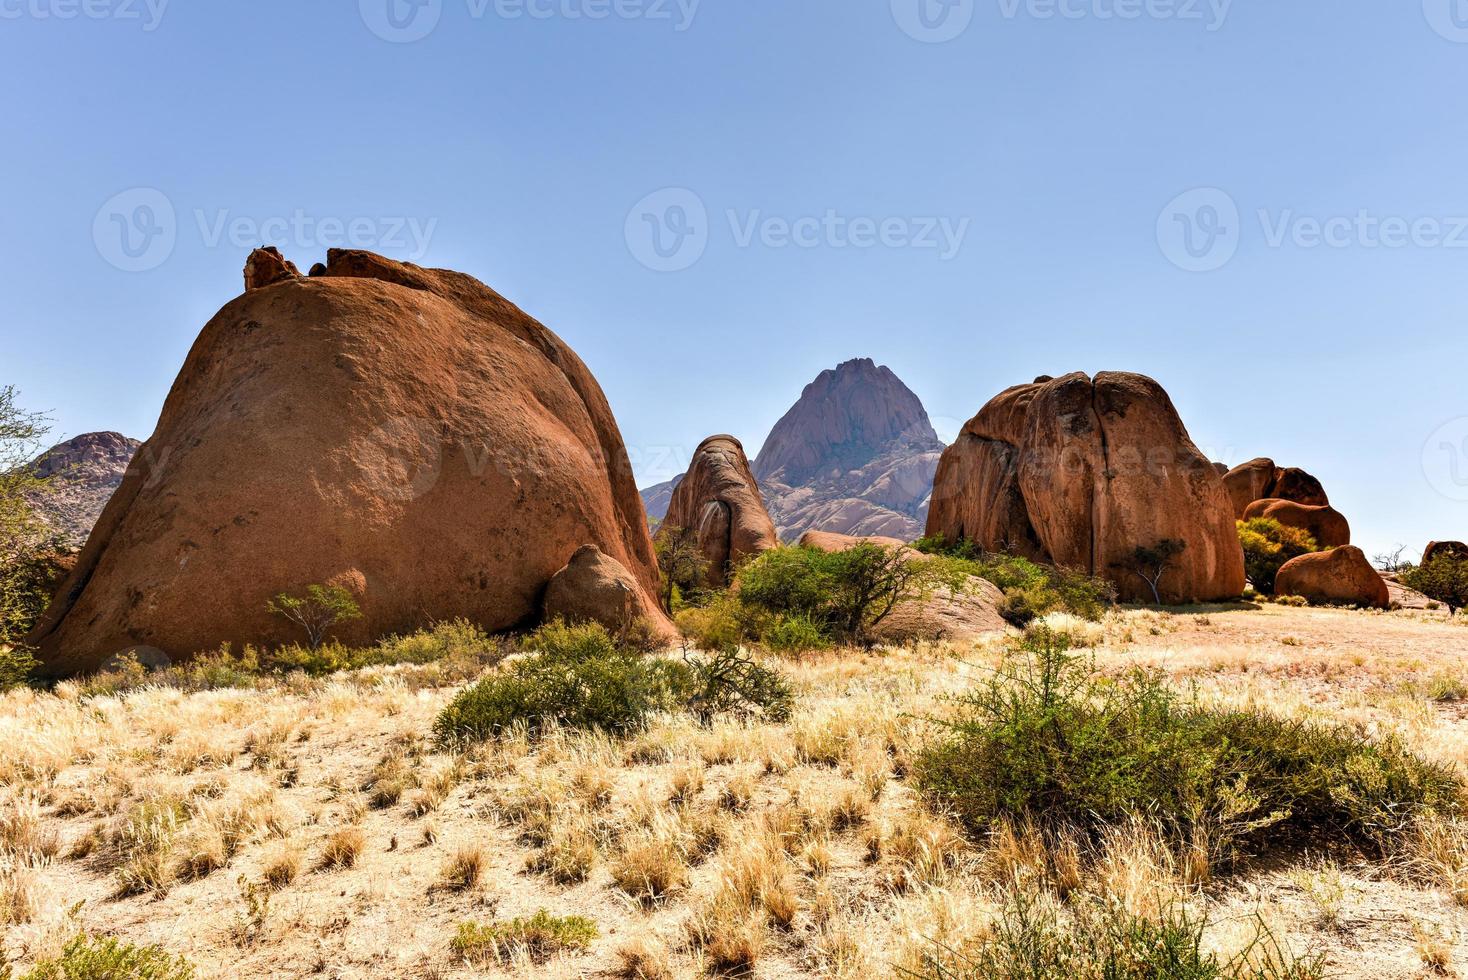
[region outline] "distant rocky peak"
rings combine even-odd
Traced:
[[[71,476],[81,469],[99,465],[108,470],[124,470],[140,445],[139,441],[115,432],[95,432],[80,435],[56,445],[41,455],[33,466],[38,477]]]
[[[879,366],[870,358],[855,358],[823,371],[805,388],[799,400],[773,428],[753,465],[756,478],[793,485],[848,470],[858,469],[898,448],[919,452],[943,448],[918,397],[887,366]]]

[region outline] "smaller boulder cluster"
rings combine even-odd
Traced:
[[[1320,551],[1293,558],[1281,567],[1274,581],[1275,596],[1299,596],[1313,603],[1388,608],[1391,599],[1386,582],[1359,548],[1351,546],[1351,527],[1345,516],[1332,507],[1321,481],[1301,468],[1279,467],[1271,458],[1259,457],[1230,469],[1224,476],[1224,484],[1239,520],[1268,519],[1309,534]]]

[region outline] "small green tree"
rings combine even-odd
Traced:
[[[1186,549],[1186,542],[1176,539],[1165,539],[1152,546],[1138,546],[1127,561],[1119,567],[1131,572],[1140,578],[1149,586],[1156,604],[1161,605],[1160,588],[1160,581],[1170,569],[1174,567],[1178,556]]]
[[[301,597],[280,593],[267,603],[268,611],[283,617],[301,627],[306,633],[308,645],[312,651],[319,649],[331,627],[339,622],[359,618],[362,612],[350,591],[340,586],[313,584],[307,587],[305,596]]]
[[[674,599],[680,592],[685,595],[701,585],[709,564],[699,548],[696,536],[691,530],[668,524],[660,528],[655,539],[657,558],[662,580],[662,605],[669,613],[674,612]]]
[[[48,531],[34,510],[33,501],[46,490],[46,482],[37,475],[33,464],[49,428],[44,416],[22,410],[17,403],[16,389],[7,386],[0,389],[0,644],[17,645],[28,632],[49,599],[49,580],[41,567],[42,554],[48,541]]]
[[[943,585],[958,591],[966,590],[969,577],[963,562],[922,555],[910,550],[863,543],[842,552],[827,552],[811,548],[779,548],[764,552],[743,567],[737,581],[739,602],[774,614],[806,617],[826,634],[839,641],[868,645],[873,631],[902,601],[925,599]]]
[[[1451,615],[1468,605],[1468,558],[1450,554],[1441,554],[1422,566],[1410,567],[1401,572],[1400,577],[1403,584],[1447,606]]]
[[[1249,581],[1259,593],[1269,594],[1273,592],[1277,573],[1284,564],[1296,557],[1319,551],[1318,545],[1308,531],[1282,524],[1271,517],[1236,521],[1239,539],[1244,553],[1246,575]]]

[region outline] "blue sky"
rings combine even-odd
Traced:
[[[0,382],[18,385],[28,406],[51,411],[61,436],[108,428],[146,437],[187,349],[205,320],[238,292],[248,248],[266,236],[304,268],[345,238],[393,256],[474,273],[552,327],[580,352],[606,389],[644,485],[673,475],[704,435],[732,430],[751,451],[818,370],[857,355],[890,365],[922,398],[945,436],[1000,389],[1038,374],[1115,369],[1150,373],[1169,389],[1198,445],[1229,463],[1263,454],[1318,474],[1366,549],[1468,536],[1468,153],[1461,94],[1468,77],[1468,5],[1452,0],[653,0],[0,0],[0,77],[7,148],[0,155]]]

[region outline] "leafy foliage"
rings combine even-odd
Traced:
[[[194,968],[184,958],[174,956],[157,946],[138,946],[122,943],[116,938],[97,939],[81,934],[72,939],[57,957],[41,961],[20,980],[193,980]]]
[[[837,642],[870,644],[872,632],[900,602],[925,598],[941,585],[963,590],[967,575],[952,562],[863,542],[845,551],[829,552],[811,548],[780,548],[766,551],[745,565],[738,576],[737,593],[740,603],[777,616],[800,617]]]
[[[934,980],[1317,980],[1325,975],[1323,956],[1294,957],[1258,922],[1252,942],[1236,954],[1223,959],[1204,944],[1207,919],[1179,903],[1170,903],[1151,916],[1130,913],[1118,903],[1086,898],[1065,909],[1047,895],[1023,887],[1008,896],[989,932],[970,950],[961,951],[935,945],[918,976]]]
[[[1317,544],[1308,531],[1284,525],[1272,518],[1255,518],[1237,521],[1238,534],[1244,553],[1246,574],[1249,581],[1260,593],[1273,593],[1276,576],[1280,568],[1293,558],[1319,551]]]
[[[1400,575],[1403,584],[1447,606],[1452,615],[1468,604],[1468,559],[1452,554],[1442,554],[1436,556],[1429,562],[1421,566],[1407,568]]]
[[[1010,624],[1023,628],[1036,619],[1053,612],[1064,612],[1088,620],[1098,620],[1115,601],[1116,589],[1111,583],[1076,570],[1040,564],[1020,556],[1000,553],[986,553],[971,541],[946,542],[940,534],[920,539],[913,547],[928,554],[941,555],[963,562],[966,570],[993,583],[1006,595],[999,612]]]
[[[708,570],[708,563],[698,545],[696,535],[690,530],[672,525],[659,526],[655,541],[657,560],[662,579],[662,606],[670,612],[675,611],[680,598],[698,591]]]
[[[47,490],[46,482],[38,476],[32,463],[48,430],[45,417],[21,409],[17,403],[17,393],[13,387],[2,387],[0,391],[0,643],[17,644],[28,632],[50,597],[50,582],[45,572],[44,555],[50,544],[47,529],[34,510],[32,501]]]
[[[594,922],[582,916],[553,916],[542,908],[532,916],[484,925],[470,922],[461,923],[452,944],[453,951],[469,961],[510,960],[516,949],[523,949],[533,962],[543,962],[555,954],[569,950],[585,949],[599,934]]]
[[[24,647],[16,647],[0,643],[0,693],[25,684],[33,671],[38,665],[38,661],[30,651]]]
[[[1177,558],[1186,550],[1186,542],[1178,539],[1164,539],[1154,544],[1135,547],[1127,561],[1120,567],[1142,579],[1149,588],[1156,604],[1161,605],[1160,583],[1167,573],[1175,567]]]
[[[1068,637],[1042,628],[1030,633],[990,680],[957,701],[945,735],[923,750],[917,769],[919,785],[933,798],[950,807],[969,828],[981,831],[1000,818],[1032,819],[1044,826],[1067,826],[1089,831],[1139,815],[1156,821],[1185,844],[1208,843],[1225,860],[1236,846],[1259,845],[1291,837],[1317,841],[1347,839],[1364,848],[1379,848],[1415,813],[1425,810],[1457,811],[1463,803],[1463,787],[1448,769],[1416,757],[1391,738],[1375,739],[1359,728],[1285,719],[1260,711],[1214,708],[1173,692],[1154,674],[1136,671],[1115,682],[1097,675],[1089,656],[1070,653]]]
[[[591,623],[570,625],[558,621],[543,627],[524,642],[528,653],[461,693],[440,713],[433,730],[440,744],[463,744],[495,737],[515,725],[526,725],[533,734],[551,723],[577,729],[597,729],[617,735],[639,730],[659,711],[689,710],[703,718],[726,712],[757,713],[772,717],[787,717],[794,697],[785,678],[736,650],[722,652],[707,660],[687,654],[681,661],[645,656],[616,643],[602,625]]]
[[[361,611],[350,591],[340,586],[312,584],[307,587],[305,596],[292,596],[286,593],[280,593],[268,602],[267,606],[272,613],[284,617],[304,630],[310,650],[315,651],[320,648],[332,626],[342,621],[360,618]]]

